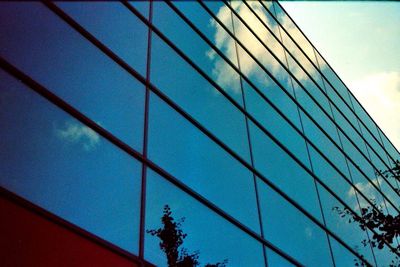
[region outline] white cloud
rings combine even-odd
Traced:
[[[271,71],[273,75],[278,76],[282,75],[282,67],[269,53],[251,32],[233,15],[235,22],[235,35],[258,60]],[[232,6],[239,15],[265,44],[269,47],[276,56],[285,64],[285,56],[283,48],[274,38],[254,14],[249,10],[245,4],[238,2],[232,2]],[[235,72],[224,60],[215,57],[215,53],[212,49],[205,53],[210,59],[215,60],[214,65],[213,73],[216,77],[218,83],[225,87],[229,88],[233,91],[238,92],[237,86],[239,77]],[[210,24],[215,30],[214,41],[215,45],[235,64],[237,65],[237,59],[234,39],[230,37],[214,19],[210,19]],[[241,71],[248,77],[255,77],[262,82],[267,82],[266,75],[247,54],[238,44]],[[282,17],[283,26],[305,51],[310,58],[314,58],[313,50],[308,45],[308,43],[286,16]],[[287,48],[307,71],[312,75],[315,70],[311,64],[289,39],[283,33],[284,42]],[[261,19],[275,34],[279,39],[279,30],[275,22],[269,20],[265,10],[258,2],[248,2],[248,4]],[[224,6],[219,9],[216,16],[225,25],[231,25],[231,12],[228,7]],[[290,69],[300,81],[308,76],[297,66]]]
[[[372,184],[368,182],[363,183],[359,182],[355,184],[354,184],[357,189],[364,194],[364,196],[368,198],[368,200],[371,200],[378,201],[376,194],[376,189],[373,185],[373,184],[377,186],[379,189],[379,184],[381,184],[385,182],[381,177],[376,178],[378,179],[373,178],[372,180]],[[347,191],[348,196],[352,198],[354,202],[353,205],[353,209],[357,211],[358,210],[359,210],[358,202],[356,200],[355,195],[355,191],[353,187],[349,187],[351,188]],[[363,207],[370,206],[368,202],[363,198],[359,195],[359,199],[361,207]],[[384,206],[383,199],[380,200],[382,201],[376,203],[379,208],[383,208]]]
[[[66,121],[63,127],[55,129],[55,133],[57,137],[63,140],[73,143],[78,143],[82,145],[85,151],[90,151],[98,145],[100,141],[100,136],[94,131],[88,127],[80,124],[76,122]]]
[[[351,90],[370,115],[377,123],[396,147],[400,149],[400,72],[396,72],[386,72],[376,73],[354,81],[349,83],[349,86]]]

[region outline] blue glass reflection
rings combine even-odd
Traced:
[[[0,125],[0,150],[0,185],[67,220],[133,253],[138,253],[140,183],[141,165],[135,160],[109,143],[92,130],[71,117],[32,91],[26,88],[18,81],[0,71]]]

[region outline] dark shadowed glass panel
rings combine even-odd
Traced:
[[[2,40],[0,51],[1,56],[8,60],[22,70],[95,121],[113,133],[129,145],[141,152],[142,147],[144,98],[144,86],[76,32],[41,3],[9,3],[2,2],[0,10],[0,33]]]
[[[301,263],[307,266],[331,266],[332,262],[329,251],[327,239],[325,232],[275,192],[268,187],[265,183],[258,180],[259,191],[264,233],[266,239],[296,259]]]
[[[141,165],[127,154],[121,151],[104,139],[100,135],[71,117],[52,104],[1,71],[0,76],[0,140],[1,151],[0,156],[0,185],[76,225],[128,251],[137,254],[138,249]]]
[[[206,80],[161,40],[156,36],[152,42],[152,46],[151,79],[153,83],[176,103],[224,142],[245,159],[249,161],[249,148],[248,150],[244,115],[234,106]]]
[[[242,165],[225,151],[153,94],[150,99],[149,146],[149,158],[190,187],[255,231],[260,232],[259,227],[253,177],[251,172]]]
[[[125,7],[120,2],[99,2],[95,3],[91,2],[63,2],[57,4],[92,34],[95,36],[142,75],[146,76],[146,63],[148,32],[147,26],[143,23]]]
[[[146,230],[155,229],[162,227],[161,222],[164,206],[168,204],[171,209],[173,218],[178,221],[181,217],[186,219],[182,223],[182,231],[188,235],[184,240],[182,247],[187,249],[189,254],[197,250],[199,253],[199,260],[202,266],[208,263],[213,263],[220,262],[225,259],[229,260],[227,266],[264,266],[264,262],[262,250],[262,245],[254,239],[231,224],[206,207],[201,204],[191,197],[151,170],[148,170],[147,180],[146,221]],[[145,258],[158,266],[167,266],[165,255],[159,248],[159,239],[146,233],[145,238]]]

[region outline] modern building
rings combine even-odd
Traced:
[[[382,250],[369,245],[374,229],[363,230],[349,218],[360,215],[363,208],[378,209],[385,213],[398,214],[400,207],[399,185],[396,180],[380,175],[380,171],[390,170],[400,154],[278,2],[112,2],[0,3],[1,68],[0,112],[1,266],[166,266],[166,258],[159,245],[160,240],[147,232],[162,227],[161,218],[165,204],[171,208],[172,215],[187,235],[182,245],[189,254],[197,251],[201,265],[227,260],[227,266],[353,266],[357,264],[388,266],[395,257],[388,244]],[[342,216],[343,209],[351,215]]]

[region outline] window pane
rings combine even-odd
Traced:
[[[368,261],[372,263],[373,259],[370,247],[364,247],[362,243],[363,240],[367,240],[367,236],[365,232],[361,230],[358,224],[354,222],[349,222],[350,217],[347,215],[342,217],[338,210],[344,211],[343,205],[336,199],[331,196],[327,191],[323,190],[319,190],[325,218],[326,222],[328,228],[351,247],[356,250],[359,254],[363,255]],[[352,198],[353,205],[349,207],[354,210],[360,209],[359,207],[354,194],[353,193]],[[334,255],[337,255],[337,251],[334,251]]]
[[[291,266],[295,266],[284,258],[270,249],[266,248],[265,248],[267,256],[267,260],[268,264],[269,267],[276,267]]]
[[[206,136],[167,105],[154,95],[151,95],[150,101],[149,124],[149,158],[197,192],[255,231],[260,232],[256,202],[254,184],[252,173]]]
[[[331,266],[332,262],[328,246],[327,237],[324,231],[287,202],[274,191],[269,188],[265,183],[258,181],[262,217],[264,232],[266,239],[270,241],[279,248],[286,252],[306,266]]]
[[[254,125],[250,123],[250,130],[253,147],[254,160],[255,168],[260,171],[263,175],[284,192],[317,218],[321,219],[320,210],[318,204],[313,177],[309,174],[299,165],[281,148],[276,144],[266,135]]]
[[[139,210],[141,165],[135,160],[109,143],[92,130],[66,114],[32,91],[23,86],[20,82],[0,71],[1,88],[0,93],[0,145],[1,149],[0,158],[0,185],[8,189],[72,223],[133,253],[138,254]]]
[[[220,139],[228,145],[242,157],[250,162],[249,150],[247,143],[247,136],[244,115],[235,107],[206,80],[188,64],[181,59],[177,54],[160,39],[154,36],[152,44],[151,81],[170,98]]]
[[[142,151],[143,133],[144,85],[140,83],[76,32],[41,3],[30,2],[26,3],[20,3],[2,2],[0,10],[0,33],[2,40],[0,51],[1,56],[16,66],[63,99],[92,119],[113,133],[129,145],[138,150]]]
[[[242,105],[242,98],[239,75],[225,60],[221,57],[188,25],[165,3],[159,2],[154,2],[154,24],[180,49],[208,75],[212,79],[239,104]],[[196,3],[192,2],[183,2],[175,2],[171,4],[177,7],[208,39],[211,43],[218,31],[215,24],[211,20],[209,14]],[[237,57],[234,49],[227,51],[222,51],[229,60],[237,67]],[[231,28],[229,19],[226,26]],[[196,49],[193,49],[193,44],[196,44]],[[216,45],[220,50],[221,48],[217,43]]]
[[[146,60],[148,33],[147,27],[139,19],[120,3],[116,2],[61,2],[57,4],[87,30],[101,41],[142,75],[146,76]]]
[[[199,250],[199,260],[202,266],[208,263],[213,263],[220,262],[227,258],[228,261],[227,266],[264,266],[264,262],[261,243],[258,242],[195,200],[149,169],[147,176],[146,225],[146,230],[156,229],[163,227],[161,221],[164,206],[167,205],[171,208],[172,216],[177,222],[180,218],[186,218],[182,223],[181,228],[187,236],[184,240],[182,247],[187,249],[189,254]],[[167,266],[165,255],[160,249],[159,244],[160,240],[156,237],[146,233],[145,238],[145,258],[152,262],[158,266]]]

